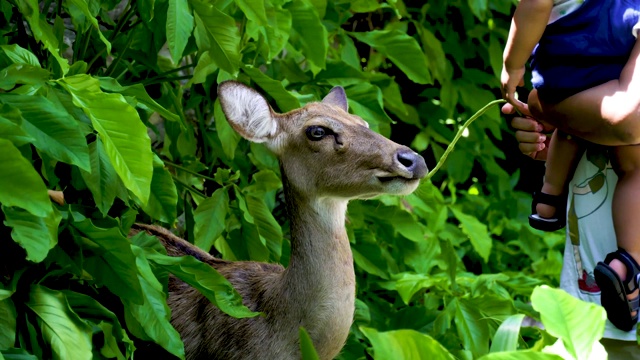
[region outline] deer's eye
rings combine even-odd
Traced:
[[[330,129],[320,126],[311,126],[306,129],[306,135],[309,140],[316,141],[322,140],[325,136],[330,135],[333,133]]]

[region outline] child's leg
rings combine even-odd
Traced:
[[[549,146],[544,181],[542,192],[551,195],[561,195],[565,193],[568,182],[574,171],[583,149],[581,145],[574,139],[566,133],[556,130],[553,134]],[[556,208],[548,204],[538,203],[536,206],[536,211],[539,216],[545,218],[551,218],[556,217]]]
[[[619,177],[617,185],[614,193],[612,205],[612,212],[613,220],[618,246],[626,250],[636,261],[640,263],[640,221],[637,220],[640,213],[640,146],[636,145],[630,146],[622,146],[614,148],[614,168]],[[615,259],[611,261],[610,265],[620,276],[624,280],[627,274],[627,269],[620,260]],[[628,297],[632,298],[638,295],[637,290]]]

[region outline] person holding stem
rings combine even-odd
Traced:
[[[612,200],[612,215],[618,249],[607,254],[603,261],[598,262],[593,272],[601,294],[601,303],[606,310],[609,320],[617,327],[625,331],[631,330],[638,321],[640,268],[640,221],[636,221],[640,213],[640,146],[632,145],[640,142],[640,121],[629,121],[630,116],[640,116],[633,105],[640,103],[640,71],[635,71],[640,51],[640,41],[636,39],[640,26],[640,0],[521,0],[514,15],[504,55],[504,65],[501,79],[503,96],[515,110],[527,115],[530,107],[540,120],[557,126],[549,142],[544,184],[541,192],[534,194],[534,203],[529,222],[532,227],[547,231],[554,231],[566,226],[568,183],[584,150],[584,140],[610,146],[613,168],[619,179]],[[529,94],[528,107],[515,98],[516,87],[524,85],[525,64],[531,55],[533,91]],[[612,241],[603,237],[602,242]]]

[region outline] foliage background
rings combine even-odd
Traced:
[[[250,316],[226,281],[195,261],[167,258],[155,238],[142,235],[129,240],[125,237],[134,221],[160,224],[222,258],[288,263],[289,243],[277,161],[264,147],[241,140],[229,127],[216,99],[217,83],[235,78],[263,92],[276,111],[284,112],[322,98],[334,85],[345,87],[351,111],[370,122],[371,128],[422,153],[431,169],[464,121],[484,105],[497,98],[503,48],[515,0],[384,1],[370,0],[216,0],[62,1],[0,0],[0,164],[0,210],[0,358],[128,358],[156,346],[183,358],[183,345],[170,324],[165,300],[167,272],[171,272],[200,289],[223,310],[235,316]],[[576,302],[549,288],[538,288],[532,302],[533,289],[540,284],[558,285],[563,234],[541,234],[525,226],[531,197],[522,191],[538,187],[542,166],[520,156],[497,107],[471,125],[441,171],[411,196],[351,202],[348,211],[348,231],[353,248],[357,278],[357,315],[341,359],[383,358],[554,358],[539,351],[559,337],[570,357],[585,358],[602,332],[602,309]],[[548,331],[521,326],[525,314],[539,320],[541,311]],[[63,191],[66,203],[51,203],[46,190]],[[593,331],[586,336],[571,333],[579,324]],[[595,319],[592,327],[579,322],[587,318]]]

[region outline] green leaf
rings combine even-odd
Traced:
[[[192,0],[190,1],[195,13],[196,31],[198,31],[203,35],[200,37],[196,36],[199,51],[209,50],[210,54],[217,66],[233,75],[237,74],[241,61],[240,50],[240,42],[241,38],[234,19],[221,11],[208,2],[201,0]],[[207,39],[205,44],[203,37]]]
[[[23,157],[20,152],[10,141],[0,138],[0,164],[2,164],[2,170],[0,173],[0,201],[5,207],[16,206],[24,209],[36,216],[43,217],[51,215],[53,210],[45,185],[41,177],[34,169],[30,162]]]
[[[166,119],[172,121],[178,121],[180,120],[179,116],[173,113],[157,103],[154,99],[150,97],[145,88],[142,84],[135,84],[128,86],[121,86],[115,79],[107,77],[98,78],[101,88],[109,92],[119,93],[124,96],[128,96],[135,97],[137,101],[145,105],[152,110],[156,112]]]
[[[20,146],[35,141],[35,139],[28,135],[22,128],[22,117],[19,110],[8,105],[2,105],[0,108],[0,137],[10,140],[15,146]]]
[[[235,156],[235,151],[242,137],[231,127],[222,110],[219,99],[216,99],[214,106],[214,119],[217,135],[222,145],[222,149],[227,157],[233,160]]]
[[[319,357],[315,349],[312,341],[307,331],[301,326],[299,330],[300,344],[301,354],[303,360],[319,360]]]
[[[41,67],[40,63],[35,55],[31,52],[23,48],[16,44],[10,45],[0,45],[0,48],[9,59],[12,63],[19,64],[31,65],[37,67]]]
[[[63,360],[72,359],[87,359],[92,357],[92,329],[85,323],[70,309],[66,298],[61,292],[55,291],[39,285],[32,285],[29,300],[25,305],[35,313],[40,328],[42,337],[51,348],[53,359],[59,359]]]
[[[486,225],[481,223],[477,218],[463,213],[463,212],[452,207],[450,207],[451,210],[460,223],[462,230],[469,238],[474,248],[486,263],[488,260],[492,246],[492,240],[488,232]]]
[[[25,350],[23,349],[7,349],[5,350],[0,350],[0,359],[9,360],[38,360],[38,357],[32,355]]]
[[[80,174],[93,195],[96,205],[102,214],[106,215],[113,203],[115,199],[118,182],[118,177],[105,151],[101,140],[98,138],[89,145],[91,169],[91,173],[81,169]]]
[[[13,228],[11,235],[14,241],[26,250],[28,260],[38,263],[44,260],[48,253],[58,242],[58,227],[62,217],[60,213],[54,209],[53,214],[45,217],[39,217],[19,208],[2,206],[2,210],[5,215],[4,225]]]
[[[175,219],[177,215],[177,208],[178,196],[176,188],[171,175],[165,167],[161,159],[156,155],[154,155],[153,173],[149,201],[147,205],[142,207],[143,211],[155,219],[167,223],[172,223]]]
[[[460,338],[463,344],[465,349],[471,351],[475,358],[487,353],[489,349],[489,338],[488,319],[482,315],[477,307],[472,300],[466,299],[453,299],[455,311],[454,320]]]
[[[23,15],[29,24],[32,33],[36,40],[40,41],[49,52],[53,55],[61,69],[62,75],[67,74],[69,67],[68,61],[60,55],[60,52],[58,40],[54,34],[51,27],[39,12],[39,5],[37,0],[17,0],[16,4],[19,10]]]
[[[259,70],[259,69],[248,66],[244,66],[242,69],[262,90],[274,98],[281,112],[287,112],[299,108],[300,104],[297,98],[290,94],[284,87],[282,82],[270,78]]]
[[[155,0],[139,0],[135,2],[135,4],[138,8],[138,12],[143,20],[147,23],[151,22],[153,19],[154,14]]]
[[[371,129],[380,133],[388,137],[390,131],[389,125],[392,121],[383,109],[382,91],[376,86],[369,83],[360,83],[360,84],[346,88],[346,92],[351,112],[359,116],[369,123]]]
[[[16,335],[16,322],[17,316],[15,306],[11,299],[7,299],[3,300],[0,300],[0,328],[3,331],[0,331],[0,349],[7,349],[13,347],[15,343]]]
[[[247,308],[242,302],[242,298],[228,280],[221,275],[210,265],[202,262],[190,256],[177,257],[173,257],[160,254],[154,251],[146,251],[148,260],[161,267],[190,285],[199,291],[210,301],[222,311],[231,316],[238,318],[245,318],[257,316],[259,312],[254,312]]]
[[[245,15],[248,19],[255,22],[261,26],[268,26],[268,24],[264,1],[260,0],[256,1],[246,0],[235,0],[235,2]]]
[[[214,242],[223,232],[225,228],[225,221],[229,208],[229,201],[228,188],[224,187],[216,190],[211,196],[200,203],[194,213],[195,229],[195,245],[204,250],[209,251]]]
[[[266,38],[266,51],[263,55],[269,62],[283,50],[289,39],[292,26],[292,18],[290,12],[277,6],[270,2],[265,2],[265,8],[268,24],[267,26],[262,26],[255,22],[248,22],[246,28],[246,33],[254,39],[259,39],[261,35]]]
[[[430,336],[413,330],[399,330],[383,332],[378,332],[376,329],[364,327],[359,328],[369,340],[373,347],[375,360],[451,360],[455,359],[451,353],[436,340]]]
[[[106,151],[116,171],[126,186],[130,190],[138,197],[142,204],[146,204],[148,201],[153,171],[153,159],[150,141],[147,131],[136,110],[119,94],[110,94],[100,91],[98,80],[85,75],[78,75],[65,78],[59,82],[72,94],[74,104],[82,108],[91,120],[94,127],[102,139]]]
[[[104,36],[100,28],[100,26],[97,20],[90,11],[88,6],[89,2],[85,0],[66,0],[71,4],[77,7],[94,28],[95,32],[97,33],[99,37],[106,47],[107,54],[111,54],[111,44]]]
[[[208,50],[201,53],[195,68],[194,69],[194,73],[192,79],[189,81],[193,84],[197,84],[205,82],[207,77],[215,72],[218,68],[218,67],[211,57]]]
[[[100,351],[102,355],[108,358],[114,358],[122,359],[129,358],[133,352],[134,348],[133,341],[130,340],[126,332],[122,328],[116,315],[106,308],[96,300],[89,296],[68,290],[62,292],[65,296],[72,310],[82,319],[96,326],[102,330],[104,338],[104,344]],[[125,350],[125,354],[121,353],[118,343],[124,344]]]
[[[559,289],[554,289],[544,285],[535,288],[531,296],[532,305],[535,310],[540,312],[540,317],[545,328],[548,333],[562,340],[567,352],[576,359],[591,359],[593,355],[597,354],[602,345],[597,341],[603,337],[606,318],[606,313],[604,309],[596,304],[582,301]]]
[[[189,9],[187,0],[168,0],[169,5],[167,15],[166,31],[167,37],[167,42],[170,52],[175,63],[179,63],[192,31],[194,27],[194,20]]]
[[[0,89],[5,90],[11,90],[18,84],[24,84],[33,85],[36,87],[41,87],[51,76],[50,72],[37,66],[34,66],[26,64],[12,64],[0,71]]]
[[[327,28],[323,25],[316,9],[308,0],[294,0],[286,6],[291,14],[292,22],[291,39],[299,43],[302,51],[305,55],[311,66],[312,71],[315,75],[322,69],[326,69],[326,61],[328,49],[328,39]]]
[[[0,96],[0,102],[19,109],[23,119],[22,128],[29,135],[35,139],[34,146],[43,151],[54,159],[77,166],[88,171],[90,168],[89,153],[86,141],[76,120],[61,106],[52,102],[43,96],[5,94]]]
[[[525,315],[523,314],[515,314],[504,320],[494,335],[492,339],[490,351],[492,353],[497,352],[516,351],[520,334],[520,328]]]
[[[478,19],[482,21],[485,19],[485,15],[488,9],[489,4],[489,0],[468,0],[469,7],[470,7],[472,12]]]
[[[526,351],[507,351],[503,352],[491,353],[481,357],[479,360],[562,360],[563,358],[557,355],[528,350]]]
[[[433,82],[429,71],[429,64],[417,41],[412,37],[398,30],[373,30],[373,31],[358,33],[350,33],[350,35],[372,47],[387,57],[413,81],[419,84],[430,84]]]
[[[122,234],[118,228],[101,228],[94,225],[91,219],[84,219],[83,221],[73,223],[73,227],[80,231],[87,238],[83,240],[83,248],[92,251],[85,255],[84,269],[116,295],[131,302],[138,303],[143,301],[142,292],[135,265],[135,257],[131,250],[129,241]]]
[[[280,259],[282,252],[282,237],[283,239],[282,229],[269,210],[263,200],[252,195],[248,195],[245,197],[247,204],[247,208],[254,219],[255,224],[261,237],[265,238],[267,247],[276,260]]]
[[[133,303],[129,300],[122,301],[126,309],[137,322],[143,326],[143,330],[146,335],[169,352],[178,357],[184,360],[184,346],[178,333],[169,322],[170,318],[170,310],[166,302],[166,295],[162,286],[154,275],[142,249],[134,245],[130,247],[135,257],[135,265],[139,269],[137,274],[142,290],[142,304]],[[128,320],[128,328],[132,328]]]

